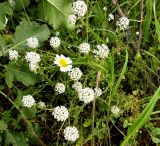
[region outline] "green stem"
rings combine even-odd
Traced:
[[[26,118],[24,114],[19,108],[7,95],[1,91],[0,90],[0,94],[1,94],[12,103],[22,116],[24,120],[28,126],[30,130],[31,130],[33,135],[37,140],[40,144],[42,146],[46,146],[39,138],[35,132],[32,125]]]

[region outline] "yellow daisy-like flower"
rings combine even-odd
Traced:
[[[55,59],[54,60],[54,64],[55,64],[60,67],[60,71],[65,72],[70,71],[72,67],[72,60],[68,57],[63,56],[65,55],[56,55]]]

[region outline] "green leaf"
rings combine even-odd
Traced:
[[[139,116],[132,125],[129,129],[127,135],[124,140],[121,144],[120,146],[125,146],[125,145],[131,137],[132,136],[147,122],[154,107],[156,103],[159,98],[160,94],[160,85],[159,87],[153,96],[150,100],[150,102],[148,104]]]
[[[155,137],[151,136],[153,142],[158,144],[159,142],[160,144],[160,139]]]
[[[21,111],[25,116],[26,119],[30,119],[36,116],[37,111],[36,108],[31,108],[23,107],[21,110]],[[19,116],[20,119],[23,118],[20,114],[20,118]]]
[[[71,4],[70,0],[44,0],[39,3],[39,13],[41,14],[39,14],[41,18],[47,21],[51,25],[55,28],[59,27],[61,25],[66,23],[66,19],[68,18],[69,14],[71,14]]]
[[[0,30],[1,30],[5,29],[6,23],[6,16],[8,15],[12,15],[13,11],[10,4],[7,2],[2,2],[4,3],[0,3]]]
[[[47,25],[42,25],[42,26],[35,22],[22,21],[18,27],[17,25],[15,32],[13,40],[15,46],[11,48],[15,48],[17,47],[23,49],[26,45],[26,40],[31,37],[33,37],[33,36],[38,38],[39,42],[39,43],[43,43],[44,41],[48,40],[50,33],[49,29],[48,29]]]
[[[84,127],[88,127],[92,125],[92,119],[87,119],[83,124]]]
[[[156,135],[160,135],[160,128],[154,128],[151,133],[151,135],[158,136]]]
[[[30,72],[27,66],[21,65],[18,64],[14,62],[10,62],[9,64],[5,66],[5,71],[6,69],[5,76],[5,80],[7,85],[11,88],[13,84],[13,81],[17,81],[21,82],[25,85],[27,86],[32,85],[33,85],[38,82],[40,81],[40,76],[39,76],[35,74]]]
[[[26,138],[25,134],[21,133],[23,132],[16,133],[12,133],[9,131],[7,131],[6,134],[5,142],[5,146],[7,146],[11,144],[14,146],[28,146],[28,144],[26,142]]]
[[[15,11],[19,11],[22,10],[30,5],[30,0],[16,0],[15,3]]]
[[[7,130],[7,126],[8,127],[6,123],[2,120],[0,120],[0,130]]]

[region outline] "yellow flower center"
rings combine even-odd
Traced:
[[[59,59],[58,63],[63,67],[66,67],[68,64],[67,60],[63,59],[65,58],[60,58],[62,59]]]

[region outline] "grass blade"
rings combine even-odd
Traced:
[[[125,146],[125,145],[131,137],[132,136],[138,131],[136,130],[138,130],[146,123],[149,118],[152,111],[156,103],[159,98],[160,94],[160,85],[159,87],[153,96],[148,104],[139,116],[135,121],[131,127],[129,128],[128,133],[126,137],[123,142],[122,142],[120,146]]]

